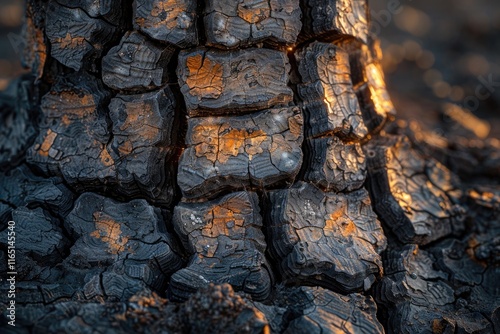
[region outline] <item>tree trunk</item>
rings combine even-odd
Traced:
[[[0,145],[0,234],[2,326],[6,333],[118,333],[125,332],[220,333],[485,333],[500,332],[500,191],[488,177],[498,177],[500,165],[492,154],[477,154],[469,147],[434,141],[421,130],[394,122],[395,110],[386,91],[376,39],[369,32],[369,10],[364,0],[207,0],[120,0],[110,1],[28,0],[25,30],[28,43],[23,60],[32,73],[19,78],[0,98],[2,141]],[[451,172],[468,170],[466,182]],[[15,300],[15,317],[9,308]]]

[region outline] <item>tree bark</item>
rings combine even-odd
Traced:
[[[1,326],[8,333],[142,332],[147,333],[485,333],[500,332],[500,187],[496,186],[500,165],[492,147],[477,155],[469,145],[437,145],[421,130],[395,123],[395,111],[385,87],[377,41],[369,32],[369,10],[365,0],[209,0],[105,0],[99,1],[27,0],[26,29],[28,44],[23,60],[32,72],[18,79],[0,97],[0,228],[0,271],[3,279],[15,275],[15,300],[9,297],[10,282],[0,281]],[[16,263],[9,262],[9,227],[15,221]],[[485,166],[476,172],[472,164],[459,164],[472,155]],[[16,300],[15,328],[7,307]]]

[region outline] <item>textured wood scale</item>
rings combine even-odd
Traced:
[[[466,140],[438,144],[414,126],[391,123],[396,115],[385,86],[377,42],[369,32],[369,10],[365,0],[119,0],[27,0],[24,32],[28,45],[21,58],[30,71],[0,94],[0,137],[0,171],[0,332],[10,333],[298,333],[500,333],[500,204],[498,144],[475,146]],[[8,327],[9,284],[3,279],[13,269],[9,267],[9,220],[16,221],[16,328]]]

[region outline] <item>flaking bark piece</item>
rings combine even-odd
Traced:
[[[377,307],[371,296],[366,297],[361,294],[357,294],[342,295],[320,287],[301,287],[297,288],[289,288],[279,292],[284,295],[277,299],[285,299],[291,319],[284,333],[289,334],[297,333],[326,334],[340,334],[363,333],[384,334],[384,329],[377,318]]]
[[[470,294],[470,289],[460,289],[454,290],[453,285],[447,281],[448,274],[435,268],[434,264],[437,259],[427,252],[419,249],[417,245],[409,245],[399,249],[394,249],[386,253],[384,260],[385,276],[375,290],[375,297],[378,303],[389,309],[388,326],[388,332],[408,334],[427,332],[456,333],[492,333],[492,325],[479,311],[477,307],[467,307],[467,301],[463,297]],[[460,271],[474,269],[470,266],[466,269],[460,267]]]
[[[403,243],[415,243],[423,245],[448,235],[463,230],[464,211],[462,207],[454,203],[453,198],[455,187],[458,182],[453,174],[433,158],[424,158],[419,152],[412,148],[408,138],[403,136],[381,136],[375,138],[364,147],[367,158],[368,174],[368,183],[374,202],[374,208],[382,221]]]
[[[57,177],[49,178],[44,178],[34,175],[26,165],[22,165],[4,174],[0,173],[0,220],[5,223],[14,209],[25,206],[32,208],[37,207],[42,207],[56,214],[63,216],[70,211],[73,204],[73,194],[63,183],[62,179]]]
[[[292,182],[300,169],[302,161],[302,115],[298,107],[284,107],[271,109],[248,115],[238,116],[189,118],[186,139],[187,147],[184,151],[179,162],[178,183],[185,197],[189,198],[212,197],[223,191],[230,189],[253,188],[263,188],[286,182]]]
[[[298,64],[298,69],[301,76],[301,82],[298,86],[299,97],[303,101],[306,124],[305,131],[306,137],[315,137],[334,134],[344,139],[358,140],[366,136],[368,131],[364,124],[360,107],[353,86],[350,74],[349,53],[333,44],[314,42],[296,53]]]
[[[102,60],[102,78],[104,83],[109,87],[117,90],[134,91],[140,91],[156,89],[162,87],[168,81],[168,75],[167,66],[174,52],[173,47],[157,44],[152,42],[138,32],[133,31],[125,34],[121,40],[119,45],[112,48]]]
[[[370,199],[366,190],[362,189],[347,194],[325,193],[311,184],[300,182],[289,189],[270,192],[270,221],[268,227],[271,241],[271,254],[279,264],[279,268],[286,283],[310,285],[318,285],[345,293],[369,289],[377,276],[381,275],[383,271],[381,259],[379,255],[386,247],[386,239],[375,214],[372,210]]]
[[[78,198],[73,209],[65,220],[65,227],[76,241],[70,250],[70,255],[64,260],[63,265],[66,273],[65,277],[67,281],[83,289],[86,298],[91,298],[99,296],[125,300],[140,290],[147,287],[157,291],[165,290],[168,277],[174,272],[179,269],[182,263],[179,256],[174,252],[175,246],[173,239],[167,231],[160,210],[150,205],[144,200],[134,200],[123,203],[92,193],[85,193]],[[85,267],[84,273],[80,270]]]
[[[362,149],[359,143],[353,143],[347,144],[342,141],[338,137],[334,136],[329,138],[327,137],[310,139],[306,140],[305,151],[305,169],[304,180],[312,183],[326,191],[350,191],[358,189],[363,185],[366,177],[366,160]]]
[[[277,45],[292,45],[295,43],[302,26],[300,18],[301,12],[299,4],[299,0],[264,0],[252,1],[246,0],[242,1],[226,0],[209,0],[206,5],[204,21],[207,35],[207,44],[214,46],[225,48],[233,48],[246,45],[255,44],[261,42],[266,42]]]
[[[124,2],[123,0],[55,0],[61,5],[70,8],[79,8],[81,9],[92,18],[98,18],[103,19],[113,25],[117,25],[121,24],[123,20],[123,16]]]
[[[210,49],[200,48],[193,51],[181,51],[177,71],[180,88],[185,100],[189,116],[232,114],[240,114],[246,111],[264,109],[279,104],[286,104],[292,100],[293,94],[292,90],[287,86],[289,77],[290,67],[286,53],[268,49],[258,48],[230,51],[221,51]]]
[[[368,42],[369,29],[367,13],[368,13],[367,4],[365,0],[301,0],[303,5],[304,24],[302,40],[317,38],[334,38],[340,35],[346,35],[354,37],[358,39],[364,43]]]
[[[144,195],[162,204],[170,203],[173,196],[173,170],[168,162],[172,155],[174,142],[174,122],[175,100],[171,90],[167,87],[161,90],[143,94],[131,95],[118,95],[112,99],[109,108],[109,115],[112,122],[112,129],[113,137],[108,149],[116,165],[116,177],[114,181],[122,189],[121,193],[128,197]]]
[[[146,34],[150,37],[156,40],[173,44],[183,48],[194,46],[198,45],[197,24],[197,0],[135,0],[133,5],[134,13],[134,28]]]
[[[48,53],[47,46],[47,39],[44,33],[45,16],[46,8],[46,3],[35,0],[26,1],[26,11],[25,22],[22,28],[22,33],[26,42],[26,45],[23,49],[21,60],[23,66],[30,69],[36,80],[39,80],[42,76],[44,72],[44,68]],[[22,44],[18,44],[13,47],[20,47]]]
[[[198,289],[212,283],[229,283],[238,291],[243,291],[251,295],[254,300],[263,300],[269,295],[271,287],[271,279],[268,265],[264,254],[266,247],[264,235],[261,230],[262,220],[259,211],[257,194],[248,192],[236,192],[213,201],[201,203],[180,203],[174,210],[173,222],[175,229],[185,248],[192,257],[187,267],[175,273],[172,277],[169,288],[173,299],[178,300],[183,300]]]
[[[95,60],[99,59],[107,44],[113,40],[117,31],[117,28],[103,20],[90,17],[82,8],[70,8],[63,6],[53,0],[49,2],[46,15],[46,33],[51,45],[51,55],[61,63],[77,71],[83,68],[95,70]]]

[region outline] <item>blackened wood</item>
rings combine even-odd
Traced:
[[[470,288],[454,290],[454,286],[447,280],[448,274],[438,269],[433,265],[437,259],[429,253],[420,249],[415,245],[408,245],[401,249],[393,249],[386,254],[384,261],[384,266],[386,270],[386,274],[381,283],[376,288],[376,300],[390,310],[387,331],[397,333],[421,333],[425,331],[431,332],[452,333],[460,332],[465,333],[492,333],[492,325],[479,311],[477,307],[467,307],[467,297],[470,293]],[[469,266],[459,268],[460,271],[474,270]],[[460,258],[461,254],[449,254],[455,258]],[[483,291],[483,298],[487,295]]]
[[[32,143],[37,133],[34,114],[36,93],[33,83],[34,78],[28,75],[12,81],[8,88],[0,93],[0,139],[0,171],[6,171],[18,165],[23,159],[26,151]]]
[[[77,73],[61,78],[42,99],[41,106],[43,118],[39,126],[40,132],[34,144],[27,153],[27,161],[36,166],[49,175],[57,175],[62,177],[70,184],[80,184],[84,186],[91,186],[112,177],[115,172],[114,162],[105,146],[109,139],[108,125],[105,116],[105,106],[109,100],[109,95],[100,82],[90,75]]]
[[[92,193],[85,193],[78,198],[73,209],[65,221],[65,226],[75,241],[68,256],[62,264],[65,270],[65,280],[73,285],[79,285],[88,299],[98,296],[126,300],[141,289],[147,287],[159,291],[165,289],[168,276],[180,268],[182,263],[179,257],[174,251],[176,246],[172,238],[166,229],[160,210],[151,206],[144,200],[133,200],[129,202],[123,203]],[[82,273],[82,268],[87,268]]]
[[[250,48],[245,50],[227,51],[208,50],[204,48],[200,48],[193,51],[182,51],[179,56],[179,62],[177,70],[178,79],[186,104],[190,116],[202,115],[239,114],[245,111],[268,108],[274,105],[287,103],[292,100],[292,90],[287,87],[290,67],[286,54],[275,50]]]
[[[298,61],[298,68],[301,78],[301,82],[298,86],[298,93],[304,105],[304,111],[306,122],[305,133],[307,137],[315,137],[330,134],[335,134],[342,138],[359,140],[367,134],[367,129],[364,124],[358,101],[354,91],[350,75],[349,54],[333,44],[315,42],[295,53]]]
[[[22,165],[4,174],[0,174],[1,185],[0,198],[0,219],[4,225],[10,216],[13,209],[24,206],[34,207],[41,206],[61,216],[67,214],[73,205],[73,194],[63,183],[62,179],[58,178],[45,178],[34,175],[26,165]]]
[[[102,59],[102,78],[105,84],[110,87],[117,90],[137,91],[154,89],[159,88],[167,82],[168,78],[167,66],[174,52],[172,47],[156,44],[150,41],[138,32],[128,32],[122,38],[119,45],[112,48]]]
[[[364,183],[366,176],[366,159],[359,143],[353,143],[347,144],[342,142],[337,136],[332,137],[316,138],[306,140],[304,166],[304,180],[312,183],[326,191],[351,191],[360,188]]]
[[[325,38],[334,38],[340,35],[346,35],[354,37],[367,44],[369,30],[368,19],[368,10],[366,1],[362,0],[301,0],[303,9],[304,23],[303,34],[302,39]]]
[[[88,15],[93,18],[98,18],[106,20],[109,23],[116,26],[123,23],[124,12],[126,11],[125,2],[122,0],[55,0],[61,5],[70,8],[79,8],[83,10]]]
[[[37,80],[41,78],[44,72],[44,67],[48,56],[47,39],[44,33],[46,3],[34,0],[26,1],[26,13],[25,22],[23,26],[23,34],[27,44],[23,49],[21,60],[23,66],[29,68]],[[16,47],[20,47],[19,43]]]
[[[386,240],[377,217],[371,208],[371,204],[367,191],[363,189],[347,194],[324,193],[319,189],[307,183],[299,182],[291,188],[270,192],[270,219],[268,227],[271,243],[272,255],[278,263],[285,282],[308,285],[317,285],[344,292],[367,290],[383,271],[381,259],[379,255],[386,247]]]
[[[330,334],[339,333],[374,333],[383,334],[384,330],[377,318],[377,306],[371,297],[367,297],[360,294],[341,295],[320,287],[302,287],[298,288],[285,289],[281,292],[286,302],[289,306],[289,316],[293,318],[289,323],[284,333],[290,334],[299,333],[326,333]]]
[[[51,45],[51,56],[56,59],[61,63],[77,71],[83,68],[94,70],[96,69],[95,61],[101,57],[101,55],[107,44],[113,40],[117,31],[117,28],[103,20],[90,17],[83,9],[77,8],[69,8],[58,4],[55,0],[51,0],[48,5],[46,17],[46,22],[45,31]]]
[[[129,197],[144,195],[156,202],[167,203],[171,201],[173,194],[172,166],[166,163],[172,154],[174,141],[173,134],[175,103],[174,96],[168,87],[164,89],[148,93],[135,95],[118,95],[112,99],[109,108],[109,114],[112,124],[112,130],[113,136],[108,149],[116,165],[116,177],[114,181],[122,190],[120,192]]]
[[[258,204],[258,198],[255,193],[237,192],[210,202],[189,204],[181,202],[174,210],[173,224],[185,247],[191,256],[188,266],[174,274],[170,282],[170,293],[175,300],[182,300],[187,298],[189,294],[211,283],[229,283],[237,290],[243,291],[251,295],[256,300],[266,299],[269,294],[271,287],[271,279],[268,265],[264,254],[266,247],[264,236],[261,230],[262,220]]]
[[[194,198],[213,196],[228,189],[259,188],[269,187],[284,182],[292,182],[300,169],[302,161],[301,145],[302,141],[302,116],[299,107],[288,107],[271,109],[249,115],[221,117],[192,118],[188,120],[188,129],[186,139],[187,148],[183,152],[179,162],[178,183],[185,197]]]
[[[261,0],[255,1],[209,0],[206,5],[204,21],[207,38],[207,44],[224,48],[231,48],[263,42],[267,42],[279,45],[292,45],[295,43],[302,26],[299,0]]]
[[[412,243],[425,244],[451,234],[460,232],[463,228],[464,213],[463,208],[453,202],[451,198],[458,182],[454,175],[449,172],[446,168],[433,159],[424,157],[417,151],[412,148],[408,138],[401,136],[380,136],[371,141],[364,147],[367,158],[368,176],[368,183],[374,203],[374,208],[385,225],[404,243]]]
[[[198,45],[197,20],[197,0],[135,0],[133,5],[134,13],[134,28],[157,40],[171,43],[183,48]]]

